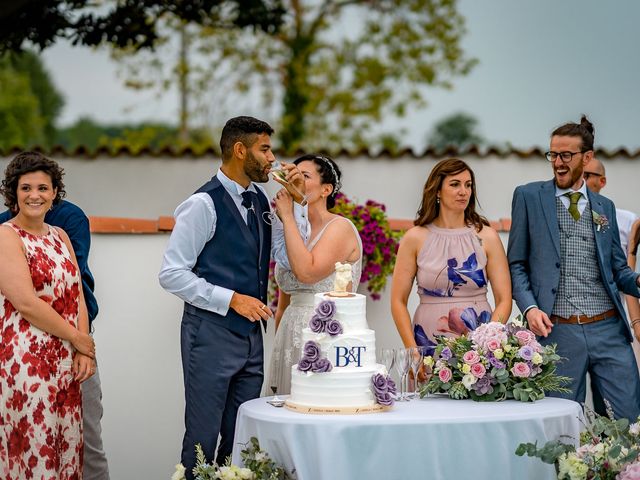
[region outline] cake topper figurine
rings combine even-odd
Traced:
[[[352,282],[352,268],[351,264],[347,263],[335,262],[335,272],[334,287],[331,296],[344,297],[351,296],[349,292],[347,292],[347,288],[350,282]]]

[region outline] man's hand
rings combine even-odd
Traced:
[[[230,307],[239,314],[251,321],[268,320],[272,315],[271,309],[260,301],[260,300],[250,296],[240,294],[236,292],[233,295],[230,303]]]
[[[638,321],[637,320],[634,324],[632,321],[632,325],[635,337],[638,342],[640,342],[640,322]]]
[[[547,315],[537,307],[533,307],[527,311],[526,316],[529,326],[532,332],[540,336],[547,337],[553,328],[553,324]]]

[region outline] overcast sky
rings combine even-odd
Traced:
[[[453,91],[429,90],[428,95],[429,106],[399,122],[409,131],[405,144],[419,149],[424,147],[426,135],[435,122],[451,113],[465,111],[479,119],[479,131],[491,144],[502,145],[508,143],[521,148],[547,145],[550,130],[567,121],[578,121],[581,113],[586,113],[595,125],[597,145],[608,148],[626,147],[635,150],[640,144],[640,0],[459,0],[459,10],[466,18],[468,33],[462,44],[469,55],[478,59],[479,63],[469,76],[455,79]],[[175,123],[177,108],[176,94],[168,93],[159,101],[150,94],[140,94],[125,89],[116,75],[116,68],[106,52],[60,44],[46,51],[44,59],[58,87],[66,96],[66,106],[61,119],[63,124],[73,123],[80,115],[89,115],[103,122],[126,122],[150,119]]]

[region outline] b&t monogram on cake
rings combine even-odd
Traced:
[[[351,348],[343,346],[336,346],[336,356],[335,367],[345,367],[353,363],[356,367],[361,367],[361,353],[366,351],[366,346],[356,346]]]

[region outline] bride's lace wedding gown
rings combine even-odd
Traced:
[[[290,302],[283,315],[276,333],[268,374],[268,380],[265,385],[265,391],[270,395],[271,387],[276,386],[278,394],[290,394],[291,368],[300,359],[302,344],[302,330],[307,327],[314,308],[314,297],[316,293],[327,292],[333,290],[335,272],[315,284],[306,284],[299,282],[291,271],[283,268],[278,263],[275,270],[275,277],[281,291],[291,295]],[[342,217],[337,217],[329,222],[310,243],[307,247],[311,251],[327,228],[333,221],[348,221],[352,227],[358,241],[360,255],[359,259],[352,263],[352,292],[356,292],[360,281],[362,265],[362,246],[359,234],[352,222]]]

